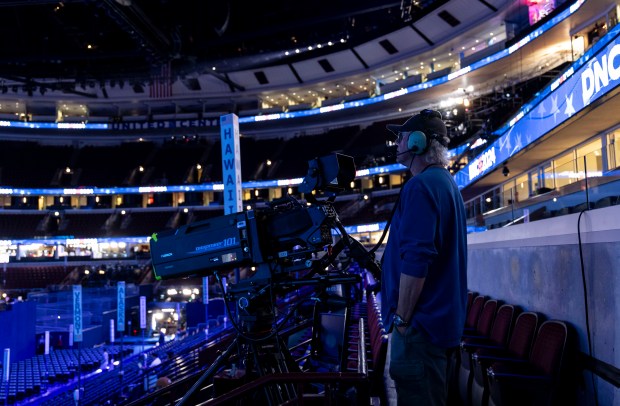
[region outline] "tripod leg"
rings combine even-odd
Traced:
[[[294,368],[294,362],[282,338],[277,334],[272,341],[261,343],[250,343],[249,347],[252,357],[247,360],[253,359],[253,369],[258,376],[264,376],[279,373],[287,373],[292,371],[290,370],[298,371],[298,368]],[[266,385],[263,389],[266,404],[271,405],[281,404],[298,398],[294,384],[279,383],[275,384]]]
[[[203,385],[204,381],[213,376],[218,370],[221,366],[224,361],[228,359],[233,350],[236,348],[238,341],[238,337],[236,337],[228,347],[214,362],[203,374],[196,382],[176,405],[176,406],[180,406],[184,405],[187,401],[193,394],[196,391]]]

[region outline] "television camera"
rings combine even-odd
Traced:
[[[377,268],[363,246],[346,233],[332,204],[336,193],[345,190],[355,177],[355,165],[352,157],[341,154],[334,154],[309,161],[308,172],[298,190],[307,195],[305,204],[289,196],[270,202],[267,208],[235,213],[186,225],[174,230],[168,230],[153,234],[150,243],[151,255],[156,279],[168,279],[196,275],[205,276],[241,267],[255,268],[248,284],[242,284],[241,289],[275,283],[282,286],[311,283],[310,278],[324,273],[324,269],[335,260],[338,254],[346,247],[353,259],[370,266],[370,270],[374,272]],[[291,273],[308,270],[312,271],[301,281],[293,277]],[[313,192],[325,192],[331,197],[321,202],[313,196]],[[333,229],[342,238],[333,246]]]
[[[190,391],[195,391],[204,380],[213,376],[230,355],[239,341],[248,347],[247,359],[260,360],[261,365],[254,365],[255,372],[261,376],[277,371],[284,372],[297,370],[290,362],[290,355],[282,354],[284,346],[278,336],[277,317],[273,296],[304,285],[314,285],[325,293],[330,286],[359,283],[361,275],[333,269],[328,270],[342,252],[371,272],[376,280],[380,280],[379,267],[374,258],[358,241],[348,235],[333,206],[336,194],[348,188],[356,173],[353,158],[340,153],[309,160],[307,173],[298,190],[306,195],[306,203],[289,196],[271,202],[264,208],[231,214],[186,225],[174,230],[168,230],[153,234],[150,243],[152,261],[156,280],[193,276],[214,276],[221,283],[221,275],[240,268],[247,270],[250,276],[237,281],[226,290],[225,301],[235,303],[236,315],[232,317],[229,305],[225,306],[238,335],[234,342],[203,375]],[[263,357],[277,347],[279,354]],[[179,404],[183,403],[192,395],[188,393]],[[314,197],[321,192],[326,199]]]

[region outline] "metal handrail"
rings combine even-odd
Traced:
[[[367,377],[368,371],[366,355],[366,348],[365,331],[364,318],[359,318],[359,332],[357,361],[358,363],[358,373],[362,374]]]

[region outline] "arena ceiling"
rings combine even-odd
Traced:
[[[138,77],[147,78],[163,64],[170,62],[176,75],[181,75],[215,68],[219,74],[281,63],[290,63],[309,56],[308,47],[331,42],[338,47],[350,47],[395,30],[448,1],[414,1],[403,10],[405,2],[376,0],[299,2],[286,0],[250,1],[238,0],[216,1],[192,0],[9,0],[0,3],[4,23],[0,26],[0,73],[2,77],[26,83],[35,78],[74,79],[78,81],[104,81],[128,79]],[[295,54],[297,48],[305,49],[302,56]],[[327,51],[315,48],[312,56]],[[282,50],[293,50],[289,56],[283,55]]]
[[[290,105],[316,105],[317,101],[373,92],[374,87],[430,68],[432,61],[442,68],[458,61],[457,47],[471,48],[494,28],[505,32],[502,26],[514,0],[419,0],[388,2],[378,0],[293,2],[280,0],[249,2],[234,0],[215,2],[195,0],[8,0],[0,3],[5,22],[0,27],[0,104],[2,111],[35,121],[56,120],[62,110],[63,119],[143,118],[182,114],[218,114],[233,111],[245,116],[270,107],[286,111]],[[159,94],[152,91],[166,81],[171,89]],[[409,61],[413,58],[426,63],[419,67]]]

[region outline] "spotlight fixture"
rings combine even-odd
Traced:
[[[502,170],[502,174],[506,177],[510,174],[510,172],[509,168],[505,165],[504,165]]]

